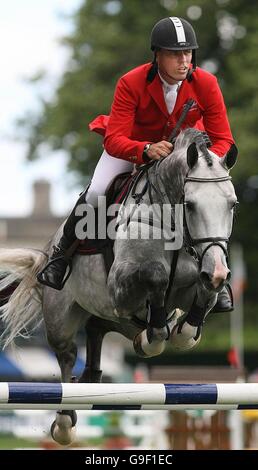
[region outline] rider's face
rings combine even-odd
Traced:
[[[173,50],[162,49],[157,52],[157,60],[159,71],[161,75],[168,83],[173,84],[185,79],[191,63],[192,57],[192,50],[181,50],[177,51]]]

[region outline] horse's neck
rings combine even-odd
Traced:
[[[161,193],[165,193],[172,204],[181,202],[181,200],[185,178],[189,169],[185,161],[184,161],[176,151],[175,153],[162,160],[162,162],[158,162],[148,169],[137,182],[136,186],[133,186],[133,191],[131,191],[128,199],[130,203],[135,202],[135,194],[140,195],[144,189],[148,180],[151,182],[149,183],[157,189],[151,190],[151,195],[153,202],[162,202],[160,196]],[[147,189],[142,196],[141,202],[142,202],[148,205],[150,203],[149,192]]]
[[[183,191],[184,181],[187,174],[187,167],[185,162],[176,154],[172,154],[163,160],[159,167],[159,173],[160,179],[163,183],[167,194],[171,203],[179,203],[181,199]]]

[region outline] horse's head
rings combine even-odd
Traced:
[[[207,289],[219,291],[230,277],[230,271],[227,264],[228,253],[227,246],[232,229],[234,210],[237,200],[229,172],[236,160],[237,150],[234,144],[224,157],[220,158],[207,150],[207,147],[192,142],[187,148],[187,173],[184,180],[184,216],[186,249],[199,260],[200,279]]]

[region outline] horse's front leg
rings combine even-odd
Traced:
[[[164,304],[165,296],[169,280],[169,273],[165,267],[165,263],[150,256],[150,254],[138,259],[133,260],[133,256],[129,259],[116,259],[112,267],[109,277],[109,289],[117,314],[121,318],[130,318],[135,315],[143,317],[146,321],[146,328],[137,338],[134,344],[137,353],[141,355],[151,356],[161,353],[164,348],[164,342],[169,336],[169,330],[167,326],[167,315]]]
[[[206,317],[216,302],[217,294],[204,288],[201,284],[197,284],[197,290],[192,305],[187,314],[183,319],[172,331],[170,338],[173,348],[180,351],[185,351],[193,348],[200,342],[201,338],[203,325]]]
[[[165,297],[168,285],[169,279],[163,263],[159,261],[145,261],[140,267],[140,276],[142,283],[145,287],[147,292],[147,306],[148,311],[147,314],[147,337],[149,344],[153,341],[162,341],[168,338],[170,333],[167,324],[167,313],[165,307]]]

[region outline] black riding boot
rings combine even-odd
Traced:
[[[227,284],[218,295],[217,302],[213,308],[211,312],[216,313],[230,312],[234,310],[233,301],[233,297],[231,288],[229,284]]]
[[[57,290],[61,290],[71,273],[72,267],[72,257],[77,247],[79,242],[76,237],[75,232],[76,223],[80,220],[80,216],[76,216],[75,212],[78,205],[85,203],[85,192],[83,192],[65,223],[62,235],[57,245],[58,246],[53,246],[53,251],[46,266],[37,275],[37,280],[41,283]]]

